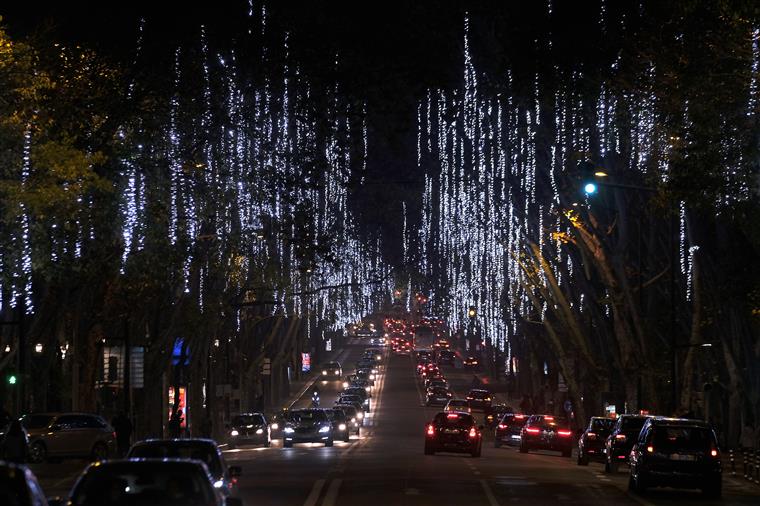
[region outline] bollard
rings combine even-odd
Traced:
[[[735,460],[735,453],[733,449],[729,449],[729,457],[731,469],[731,474],[732,476],[736,476]]]
[[[749,476],[748,471],[749,471],[748,464],[748,455],[747,450],[746,448],[742,448],[743,470],[743,477],[747,480]]]
[[[760,484],[760,450],[755,450],[755,464],[754,469],[755,473],[754,477],[754,481],[756,484]]]

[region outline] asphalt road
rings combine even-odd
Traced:
[[[484,440],[482,458],[451,454],[423,455],[423,428],[438,409],[422,406],[421,390],[414,373],[412,358],[407,356],[389,356],[374,393],[372,410],[359,437],[353,435],[349,443],[337,442],[331,449],[315,444],[299,444],[285,450],[278,439],[270,448],[241,448],[223,451],[228,464],[242,465],[243,474],[239,482],[238,494],[248,506],[259,505],[294,506],[372,505],[493,506],[517,503],[536,504],[610,505],[729,504],[760,504],[760,488],[729,478],[724,479],[724,498],[719,501],[704,500],[698,492],[665,489],[652,491],[642,497],[627,493],[627,470],[623,465],[616,475],[605,475],[601,464],[578,467],[574,461],[549,452],[519,454],[514,447],[494,448],[491,434]],[[65,463],[56,465],[46,464],[35,469],[48,493],[62,492],[69,484],[77,466]],[[472,375],[457,368],[446,368],[445,372],[457,396],[464,396],[469,388]],[[340,387],[340,381],[318,382],[323,406],[331,405]],[[350,373],[351,366],[360,356],[364,346],[351,346],[344,361],[344,374]],[[293,407],[308,406],[311,389],[307,389]]]

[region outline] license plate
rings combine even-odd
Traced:
[[[459,430],[457,429],[444,429],[444,433],[451,434],[458,434],[459,432]]]
[[[671,454],[670,457],[671,460],[682,461],[694,461],[696,460],[696,456],[687,454]]]

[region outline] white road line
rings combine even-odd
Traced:
[[[315,481],[314,485],[311,491],[304,504],[304,506],[316,506],[318,500],[322,490],[325,484],[325,479],[320,479]]]
[[[331,482],[329,486],[325,497],[322,503],[322,506],[335,506],[339,490],[342,480],[337,478]]]
[[[488,484],[486,480],[481,479],[480,482],[490,506],[500,506],[492,490]]]

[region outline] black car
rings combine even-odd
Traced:
[[[234,417],[229,427],[228,442],[229,447],[232,448],[247,444],[260,444],[266,447],[271,446],[271,433],[269,425],[263,414],[259,413],[246,413]]]
[[[474,457],[480,457],[482,446],[482,426],[477,426],[474,418],[469,413],[457,412],[440,412],[426,425],[424,455],[432,455],[438,452],[446,452],[469,453]]]
[[[287,448],[292,447],[293,443],[312,442],[323,442],[325,446],[329,447],[333,446],[333,436],[331,423],[323,409],[303,409],[290,411],[289,420],[282,429],[283,435],[283,446]]]
[[[529,415],[510,413],[506,413],[501,418],[496,426],[495,431],[494,445],[497,449],[504,444],[511,445],[516,445],[520,443],[521,439],[521,431],[528,419]]]
[[[357,395],[347,394],[341,394],[337,400],[336,400],[335,404],[346,404],[354,406],[358,409],[360,409],[363,411],[367,411],[365,402],[366,398]]]
[[[448,365],[453,366],[455,362],[456,354],[452,351],[448,349],[443,349],[438,352],[438,363],[442,365],[444,364]]]
[[[563,457],[570,457],[572,452],[573,440],[573,432],[565,418],[548,415],[532,415],[521,429],[520,438],[520,444],[519,449],[520,453],[526,453],[531,450],[542,450],[557,451],[561,452]]]
[[[351,431],[355,430],[356,436],[360,435],[360,428],[363,424],[364,414],[361,410],[358,410],[355,406],[344,404],[336,404],[333,409],[338,409],[342,410],[345,414],[350,425]]]
[[[486,411],[484,419],[485,425],[489,428],[495,428],[502,419],[504,415],[510,413],[514,413],[514,409],[510,406],[505,404],[498,404],[496,405],[492,405],[490,409]]]
[[[426,394],[426,405],[429,406],[438,405],[442,406],[446,405],[451,398],[452,398],[452,394],[447,388],[439,386],[432,386],[427,389]]]
[[[347,396],[357,396],[361,398],[363,403],[363,408],[366,412],[370,412],[370,395],[367,391],[366,388],[357,386],[353,387],[349,386],[349,387],[340,392],[339,395],[340,397]]]
[[[589,424],[579,439],[578,444],[578,450],[577,465],[588,465],[589,461],[606,462],[606,452],[605,447],[607,439],[611,433],[616,420],[604,417],[591,417]]]
[[[25,466],[0,461],[0,504],[7,505],[12,505],[47,506],[47,501],[42,489],[33,473]]]
[[[489,391],[482,389],[471,389],[466,397],[472,410],[478,410],[489,411],[492,405],[492,395]]]
[[[150,439],[137,442],[130,449],[126,458],[131,459],[166,459],[197,460],[203,462],[207,467],[216,488],[226,495],[233,493],[236,487],[237,480],[243,472],[239,466],[227,466],[215,441],[210,439],[195,438],[197,439]]]
[[[339,408],[331,408],[325,410],[332,427],[333,439],[339,439],[347,443],[350,439],[350,432],[352,425],[345,412]]]
[[[722,473],[721,456],[714,430],[706,423],[699,420],[651,417],[646,421],[632,449],[630,460],[629,489],[642,494],[647,488],[660,486],[701,489],[706,496],[716,498],[720,497],[722,492]]]
[[[78,506],[102,506],[106,504],[120,505],[124,504],[135,505],[168,506],[178,505],[211,506],[239,506],[243,504],[240,499],[224,496],[218,492],[218,488],[202,462],[191,460],[153,459],[133,459],[98,462],[89,466],[78,479],[70,493],[67,504],[74,504]]]
[[[631,450],[648,416],[644,415],[623,414],[618,418],[614,427],[605,444],[606,451],[605,472],[616,473],[620,462],[626,463]]]
[[[336,362],[328,362],[322,366],[321,371],[321,375],[323,379],[339,379],[342,375],[342,368],[340,363]]]

